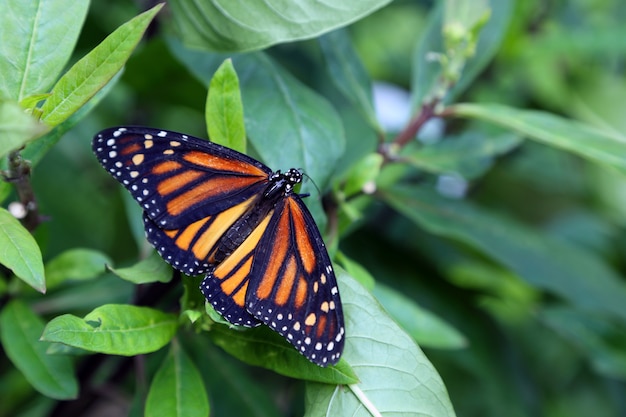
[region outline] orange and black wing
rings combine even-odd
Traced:
[[[99,161],[110,174],[126,187],[144,210],[144,222],[148,239],[166,261],[185,273],[190,275],[205,273],[213,262],[211,256],[220,237],[241,215],[252,208],[267,185],[271,170],[259,162],[240,153],[205,140],[174,132],[143,127],[118,127],[102,131],[94,138],[93,149]]]
[[[240,313],[245,308],[253,317],[264,323],[287,339],[301,354],[320,366],[326,366],[337,363],[343,349],[345,333],[341,302],[333,269],[323,241],[311,215],[298,195],[290,193],[276,203],[273,210],[263,219],[249,236],[229,257],[209,271],[201,287],[208,300],[231,322],[246,320],[247,316]]]

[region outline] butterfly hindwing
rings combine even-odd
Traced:
[[[236,300],[239,307],[245,307],[250,314],[283,336],[311,361],[323,366],[336,363],[343,348],[345,332],[340,300],[335,276],[322,239],[308,210],[298,195],[291,194],[277,203],[275,207],[236,251],[207,276],[206,285],[218,287]]]
[[[251,230],[247,230],[243,233],[248,236],[221,262],[209,271],[201,285],[201,289],[206,298],[223,317],[231,323],[250,327],[257,325],[261,322],[251,315],[246,305],[247,296],[252,281],[258,278],[252,274],[252,266],[255,262],[255,258],[260,249],[260,241],[267,230],[271,220],[273,211],[269,211],[263,219]]]

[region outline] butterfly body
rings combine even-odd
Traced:
[[[144,222],[147,238],[165,260],[175,268],[189,275],[206,274],[200,289],[209,302],[229,322],[250,327],[264,323],[287,339],[301,353],[314,363],[323,366],[336,363],[342,352],[345,334],[341,303],[333,269],[323,241],[311,215],[294,187],[302,181],[302,172],[297,169],[274,172],[259,161],[220,145],[179,133],[143,127],[121,127],[104,130],[94,137],[93,149],[103,167],[127,188],[144,210]]]

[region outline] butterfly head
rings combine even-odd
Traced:
[[[292,193],[296,185],[302,182],[303,174],[300,169],[292,168],[283,173],[279,170],[270,175],[269,180],[269,185],[264,194],[265,198],[270,198],[281,195],[288,195]]]
[[[286,182],[286,186],[285,184],[286,191],[291,191],[296,185],[301,183],[303,178],[303,173],[301,169],[291,168],[282,175]]]

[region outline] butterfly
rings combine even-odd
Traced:
[[[298,169],[275,172],[260,162],[246,155],[206,140],[175,132],[144,127],[114,127],[100,132],[93,138],[93,151],[103,167],[128,190],[143,209],[143,219],[147,239],[170,265],[188,275],[205,275],[200,288],[205,297],[228,322],[252,328],[263,323],[281,335],[312,363],[322,366],[338,363],[344,346],[345,332],[341,301],[332,264],[319,231],[312,216],[294,187],[302,181],[303,172]]]

